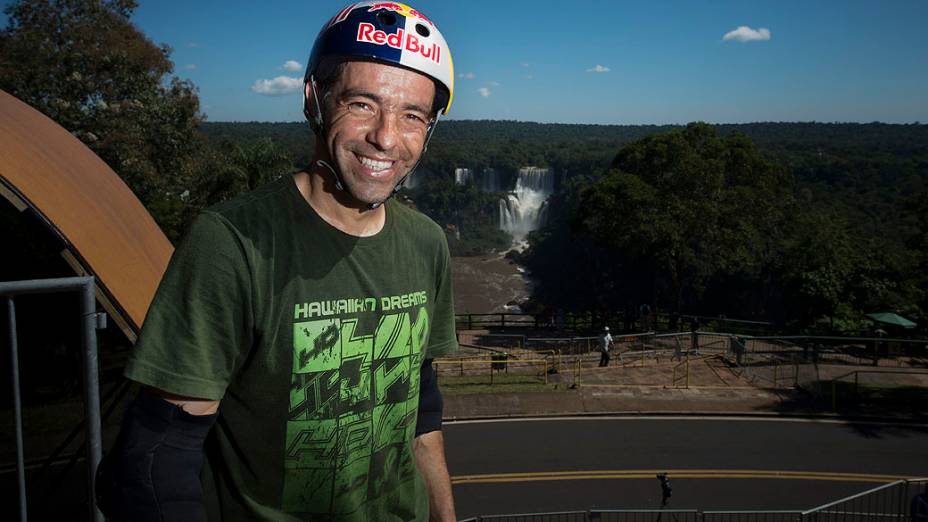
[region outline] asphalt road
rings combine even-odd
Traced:
[[[459,518],[479,515],[597,509],[653,509],[661,506],[661,488],[654,475],[661,470],[668,472],[674,492],[667,507],[679,509],[808,509],[901,478],[928,476],[928,427],[820,421],[741,418],[629,418],[578,418],[445,423],[443,430]]]

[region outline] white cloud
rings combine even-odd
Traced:
[[[526,75],[525,78],[527,80],[532,80],[534,79],[534,75]]]
[[[185,71],[186,70],[195,70],[197,69],[197,65],[195,64],[187,64],[183,67]]]
[[[299,78],[283,76],[279,76],[273,79],[259,79],[251,86],[251,90],[258,94],[269,96],[281,96],[301,91],[303,84],[303,80]]]
[[[485,87],[484,87],[477,89],[477,92],[483,97],[489,97],[491,93],[489,89]]]
[[[189,48],[199,48],[203,47],[203,44],[198,42],[189,42],[185,45]]]
[[[531,65],[527,62],[522,62],[520,65],[525,68],[531,67],[529,66]]]
[[[293,60],[288,60],[280,67],[287,71],[298,71],[302,70],[303,66],[300,62]]]
[[[475,78],[477,78],[476,77],[475,73],[471,72],[466,72],[468,73],[459,73],[458,76],[460,78],[471,80]]]
[[[609,72],[611,69],[608,67],[601,65],[597,64],[597,65],[591,68],[586,70],[586,72],[602,73]]]
[[[753,29],[747,26],[739,26],[738,28],[727,33],[723,37],[723,41],[736,40],[740,42],[761,41],[766,41],[771,39],[771,33],[769,29],[763,28]]]
[[[500,85],[501,84],[497,81],[492,81],[488,82],[488,85],[492,87],[496,87]]]

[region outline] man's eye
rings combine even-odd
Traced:
[[[368,104],[364,102],[350,102],[347,104],[349,111],[356,113],[369,113],[373,111],[373,108]]]
[[[406,120],[411,124],[424,126],[427,125],[427,121],[422,117],[416,114],[410,114],[405,115]]]

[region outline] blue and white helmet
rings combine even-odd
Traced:
[[[420,12],[403,3],[365,1],[347,6],[326,23],[316,38],[308,62],[304,82],[308,82],[315,75],[323,60],[330,57],[361,58],[401,66],[426,75],[436,82],[436,89],[443,88],[447,91],[447,100],[440,109],[442,114],[447,114],[453,97],[454,87],[453,65],[450,51],[444,38],[435,25]]]

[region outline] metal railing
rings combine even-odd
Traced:
[[[902,480],[894,482],[803,512],[802,519],[817,522],[839,521],[846,522],[861,522],[877,520],[906,520],[909,507],[906,501],[907,481]]]
[[[476,313],[456,315],[456,325],[458,329],[468,330],[492,328],[521,328],[571,330],[598,330],[607,325],[618,331],[652,330],[665,331],[671,330],[678,331],[687,329],[692,322],[698,321],[702,330],[731,332],[741,334],[769,334],[775,332],[775,326],[772,322],[728,318],[724,316],[703,316],[688,314],[682,315],[663,313],[652,314],[648,319],[637,315],[626,318],[625,313],[617,312],[607,313],[588,311],[584,312],[569,312],[555,315],[519,313]]]
[[[495,515],[478,517],[478,520],[491,522],[531,522],[541,519],[537,518],[543,516],[546,522],[586,522],[590,513],[583,511],[570,511],[568,512],[534,513],[524,514],[502,515]]]
[[[103,522],[103,514],[97,509],[93,489],[96,469],[102,457],[102,439],[96,330],[105,327],[105,315],[96,311],[95,292],[95,279],[91,276],[53,279],[0,282],[0,297],[6,297],[8,325],[9,331],[8,336],[11,358],[11,375],[15,425],[19,518],[21,522],[28,521],[22,419],[22,400],[19,379],[19,354],[14,297],[20,295],[77,291],[81,294],[81,302],[83,364],[83,392],[86,421],[87,480],[89,497],[89,521]]]
[[[922,522],[928,519],[928,477],[892,482],[806,511],[792,510],[721,510],[641,509],[591,510],[584,512],[562,512],[481,516],[465,519],[460,522],[558,522],[562,521],[603,522],[828,522],[870,522],[877,521]]]
[[[867,367],[874,366],[880,368],[875,370],[858,369],[849,376],[879,374],[891,380],[901,378],[886,371],[887,366],[896,374],[923,373],[914,369],[924,366],[928,358],[916,355],[902,356],[884,353],[863,352],[863,343],[873,339],[811,336],[755,337],[725,333],[697,331],[659,334],[652,332],[618,335],[613,336],[614,346],[611,351],[613,366],[627,369],[666,366],[666,378],[644,382],[633,373],[606,372],[598,366],[599,337],[535,338],[520,334],[488,334],[459,332],[459,338],[480,344],[486,343],[492,347],[460,343],[471,350],[471,355],[484,355],[488,352],[504,353],[511,357],[530,359],[543,354],[549,361],[553,373],[568,372],[573,375],[572,386],[578,386],[583,382],[598,386],[638,386],[666,388],[758,388],[774,390],[794,388],[808,391],[813,399],[827,405],[843,395],[831,391],[837,381],[847,376],[837,377],[836,369],[843,365],[865,362]],[[924,340],[903,340],[913,346],[922,346],[928,343]],[[819,346],[819,342],[832,342],[830,349]],[[569,384],[563,375],[555,381]],[[600,377],[587,379],[581,373]],[[714,374],[714,378],[706,373],[707,368]],[[693,369],[699,376],[694,380]]]
[[[766,511],[762,512],[752,511],[730,511],[707,511],[702,513],[701,522],[792,522],[801,520],[802,512],[785,510],[783,511]]]
[[[485,384],[493,385],[500,377],[494,377],[501,372],[508,375],[528,377],[530,381],[548,385],[549,368],[553,367],[552,362],[547,359],[522,359],[512,358],[505,354],[499,354],[489,358],[441,358],[432,362],[439,379],[446,376],[471,377],[489,377]],[[511,383],[512,379],[505,379],[503,383]],[[469,371],[470,367],[477,370]]]
[[[610,522],[696,522],[700,520],[700,513],[696,510],[668,509],[653,509],[649,510],[590,510],[589,521]]]

